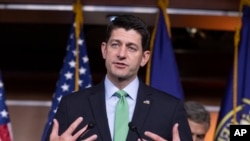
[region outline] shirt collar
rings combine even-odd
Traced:
[[[137,94],[139,86],[139,80],[137,76],[133,81],[128,84],[123,90],[127,92],[130,95],[128,96],[134,100],[137,98]],[[112,97],[114,93],[118,91],[119,89],[109,80],[107,76],[106,75],[104,83],[105,85],[105,95],[106,99],[108,99]]]

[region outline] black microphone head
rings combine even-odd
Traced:
[[[93,128],[94,128],[95,124],[93,121],[90,121],[88,124],[87,130],[89,130]]]
[[[95,124],[93,121],[90,121],[88,124],[88,126],[86,130],[80,135],[79,140],[82,140],[84,136],[90,129],[94,128]]]
[[[140,134],[137,129],[136,125],[132,122],[129,122],[128,125],[130,130],[136,133],[138,137],[140,140],[140,141],[144,141],[143,140]]]
[[[135,131],[136,131],[136,127],[133,122],[129,122],[128,125],[130,130]]]

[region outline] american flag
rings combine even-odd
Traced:
[[[57,83],[57,85],[56,90],[53,96],[52,106],[49,114],[47,123],[42,137],[42,141],[45,141],[46,136],[49,128],[50,128],[52,121],[57,110],[58,105],[62,97],[75,91],[75,85],[79,85],[79,89],[83,89],[89,87],[91,87],[92,83],[91,75],[89,65],[89,60],[87,54],[86,46],[83,32],[80,28],[80,36],[78,40],[76,38],[75,31],[76,33],[75,27],[76,29],[76,21],[72,26],[68,42],[66,58],[65,56],[63,68],[60,73],[60,77]],[[79,58],[79,63],[76,62],[77,58]],[[79,51],[77,51],[77,46],[79,47]],[[76,76],[80,76],[78,77],[76,79]],[[75,73],[77,72],[78,74]]]
[[[11,137],[12,134],[10,121],[7,107],[5,103],[5,96],[4,87],[2,79],[2,76],[0,72],[0,141],[10,141],[12,140]]]

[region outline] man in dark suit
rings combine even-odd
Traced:
[[[48,137],[52,141],[69,141],[82,140],[89,141],[93,140],[104,141],[134,141],[138,139],[151,140],[158,141],[162,140],[175,141],[192,141],[192,138],[183,104],[180,100],[168,94],[145,85],[137,76],[140,67],[145,66],[150,57],[150,52],[148,48],[149,34],[147,27],[142,20],[137,17],[130,15],[121,15],[111,22],[107,29],[106,37],[106,41],[101,44],[102,55],[105,61],[107,72],[105,79],[97,85],[74,93],[63,97],[60,103],[55,117],[53,129]],[[121,113],[116,114],[120,100],[124,109]],[[92,129],[86,129],[89,123],[93,124]],[[131,130],[128,129],[128,123],[132,121]],[[121,117],[117,118],[120,114],[128,113]],[[123,95],[116,95],[122,91]],[[116,123],[122,119],[122,123]],[[84,119],[78,117],[83,117]]]

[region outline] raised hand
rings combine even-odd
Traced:
[[[149,131],[147,131],[143,134],[148,137],[154,141],[167,141],[167,140],[163,138],[156,134]],[[172,132],[173,140],[171,141],[180,141],[179,131],[178,130],[178,126],[179,126],[177,122],[173,127]],[[142,140],[145,141],[147,140]],[[137,140],[139,141],[139,139]]]
[[[53,124],[52,131],[50,135],[50,141],[76,141],[81,135],[81,134],[87,130],[87,125],[81,129],[73,135],[72,134],[74,131],[79,125],[83,120],[83,119],[84,118],[80,117],[76,119],[68,128],[65,132],[60,135],[58,135],[59,128],[59,124],[57,120],[55,119],[53,120]],[[84,141],[93,141],[97,139],[97,135],[95,134],[83,140]]]

